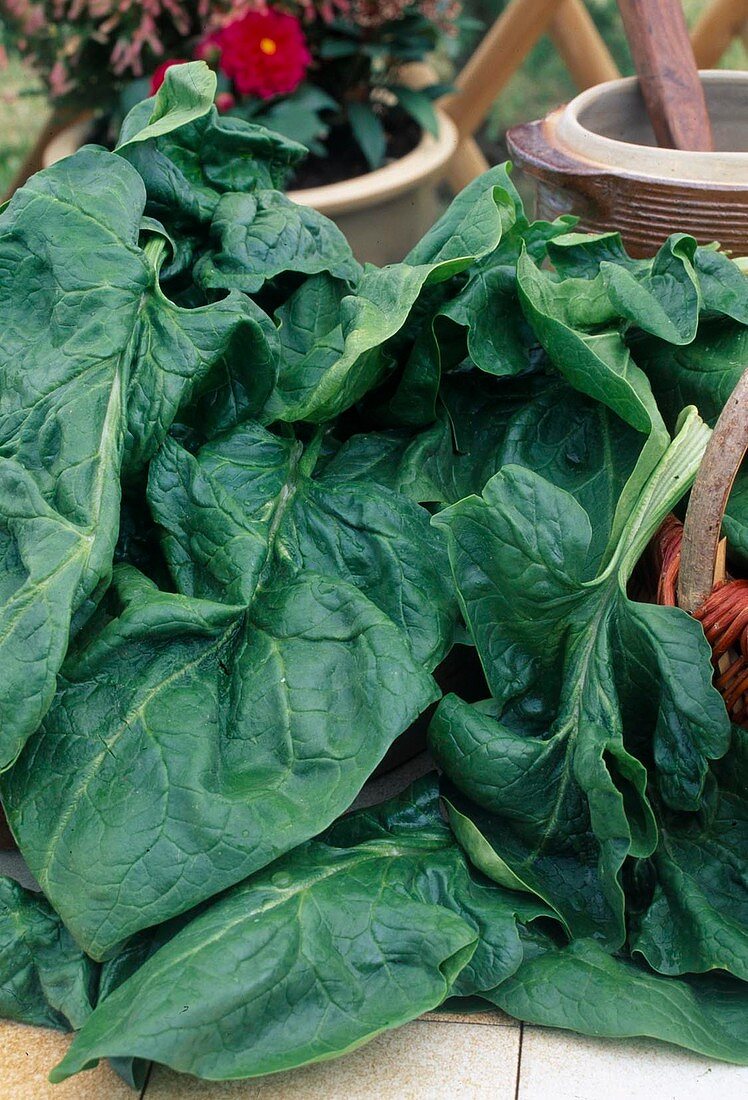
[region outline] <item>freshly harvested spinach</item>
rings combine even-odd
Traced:
[[[142,1082],[146,1058],[211,1079],[260,1075],[335,1056],[452,998],[479,996],[523,1019],[605,1036],[651,1035],[724,1060],[747,1061],[748,916],[744,874],[745,735],[729,726],[701,627],[681,611],[632,598],[630,578],[660,521],[689,488],[714,421],[745,364],[748,282],[728,257],[677,234],[649,261],[629,259],[616,234],[578,235],[570,219],[530,223],[504,166],[470,185],[401,265],[362,268],[334,224],[282,196],[283,179],[304,150],[276,134],[215,112],[215,77],[201,63],[171,68],[158,95],[130,112],[115,153],[90,146],[30,180],[0,215],[0,319],[0,794],[17,841],[46,898],[0,879],[0,1014],[30,1023],[79,1030],[56,1081],[107,1056],[130,1083]],[[392,744],[436,702],[428,736],[440,774],[371,810],[345,813]],[[484,672],[483,701],[475,678],[442,699],[435,678],[456,641],[471,644]],[[748,549],[748,492],[739,481],[725,526],[736,552]]]

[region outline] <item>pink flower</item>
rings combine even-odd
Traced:
[[[266,11],[249,11],[242,18],[229,23],[217,31],[204,45],[215,44],[220,51],[220,69],[232,82],[240,95],[255,96],[265,99],[292,92],[302,83],[312,60],[300,22],[293,16],[270,9]]]
[[[215,101],[216,107],[219,113],[223,113],[233,108],[236,104],[235,98],[231,93],[225,92],[217,94]]]
[[[185,63],[184,59],[176,58],[165,60],[157,67],[152,76],[151,81],[150,94],[154,96],[163,83],[167,71],[171,66]]]

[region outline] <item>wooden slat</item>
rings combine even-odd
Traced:
[[[733,40],[743,33],[748,22],[748,0],[716,0],[702,13],[692,31],[691,40],[698,67],[702,69],[714,68]]]
[[[456,80],[457,92],[445,98],[443,105],[455,122],[462,138],[471,136],[479,127],[498,95],[518,69],[529,52],[548,27],[559,5],[562,0],[512,0],[485,37]]]
[[[680,0],[617,0],[620,9],[648,114],[658,142],[662,147],[693,151],[712,151],[714,147],[710,120]]]
[[[582,0],[564,0],[553,19],[549,29],[549,35],[580,91],[600,83],[620,77],[620,71]]]

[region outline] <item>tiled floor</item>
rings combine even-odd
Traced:
[[[507,1017],[480,1015],[467,1018],[432,1015],[379,1038],[343,1059],[252,1081],[211,1084],[155,1067],[142,1096],[149,1100],[741,1100],[748,1095],[748,1071],[690,1055],[663,1044],[646,1041],[600,1041],[552,1030],[520,1026]],[[4,1023],[0,1024],[0,1100],[138,1100],[106,1065],[54,1087],[45,1082],[47,1072],[61,1057],[67,1039],[55,1033]]]

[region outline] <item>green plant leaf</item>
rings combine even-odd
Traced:
[[[427,94],[427,90],[417,90],[413,88],[400,85],[390,85],[389,89],[396,97],[401,107],[417,122],[421,129],[435,138],[439,137],[439,120],[433,105],[431,97]]]
[[[76,945],[56,914],[42,895],[27,890],[12,879],[0,877],[0,1016],[23,1023],[65,1030],[80,1028],[92,1009],[96,996],[98,968]]]
[[[637,964],[605,953],[595,942],[582,940],[562,948],[535,933],[525,947],[525,960],[519,969],[486,998],[512,1015],[533,1024],[570,1029],[587,1035],[621,1038],[647,1036],[677,1044],[709,1057],[744,1064],[748,1061],[748,1044],[744,1027],[748,1004],[747,986],[723,975],[666,979]]]
[[[232,116],[220,115],[213,105],[207,114],[193,122],[148,141],[124,144],[118,152],[137,169],[145,185],[147,197],[146,213],[159,220],[178,238],[183,238],[186,230],[197,235],[201,243],[222,194],[229,192],[248,192],[258,188],[281,187],[292,169],[305,157],[306,151],[302,146],[260,126]]]
[[[154,514],[167,533],[163,545],[179,590],[187,595],[241,604],[252,601],[259,581],[272,567],[338,578],[359,589],[402,630],[418,662],[431,671],[451,647],[458,610],[449,577],[449,565],[443,539],[431,525],[428,513],[396,492],[360,482],[352,484],[325,473],[315,474],[315,443],[306,448],[292,438],[275,436],[256,423],[248,422],[205,446],[195,458],[169,440],[151,466],[149,497]]]
[[[387,146],[387,137],[383,124],[370,105],[363,103],[350,103],[347,108],[347,116],[354,139],[359,146],[372,170],[376,169],[382,165],[385,157]]]
[[[443,700],[431,725],[430,740],[438,761],[456,787],[452,825],[479,867],[505,884],[507,876],[552,904],[575,937],[592,937],[616,949],[624,940],[624,898],[619,875],[625,855],[650,856],[656,844],[655,824],[646,791],[645,764],[632,753],[631,736],[651,743],[658,785],[671,805],[691,810],[700,804],[709,759],[723,755],[729,744],[729,722],[721,699],[711,684],[710,654],[700,626],[678,609],[634,603],[625,593],[631,570],[662,519],[694,477],[709,433],[692,412],[635,506],[610,565],[596,575],[589,572],[590,519],[573,498],[529,471],[507,466],[488,483],[481,498],[469,497],[438,514],[433,521],[446,529],[457,588],[494,699],[473,707],[452,696]]]
[[[448,505],[482,491],[489,479],[507,463],[536,471],[558,487],[572,493],[592,520],[589,567],[599,566],[612,529],[618,499],[635,466],[642,444],[642,436],[601,405],[556,379],[538,375],[502,382],[480,375],[455,373],[444,378],[441,388],[442,411],[436,423],[421,433],[374,433],[351,437],[331,460],[326,473],[339,479],[381,482],[422,503]]]
[[[247,609],[158,591],[129,565],[115,570],[115,586],[96,623],[72,649],[64,668],[56,700],[41,729],[2,786],[4,804],[29,866],[74,935],[93,957],[106,957],[132,933],[170,918],[232,884],[325,827],[347,807],[392,742],[436,696],[432,679],[413,660],[403,634],[354,586],[308,573],[266,584]]]
[[[667,447],[669,436],[646,376],[635,363],[619,332],[611,326],[617,315],[602,274],[592,280],[572,278],[558,281],[537,267],[527,250],[520,255],[517,268],[518,290],[523,309],[547,355],[560,374],[575,388],[606,405],[623,420],[647,437],[637,465],[621,495],[609,546],[609,556],[644,485]]]
[[[324,839],[308,843],[213,904],[146,962],[134,976],[102,1002],[51,1077],[58,1082],[104,1056],[136,1054],[213,1080],[257,1076],[337,1056],[441,1003],[453,988],[464,994],[485,988],[492,975],[499,981],[520,966],[521,950],[516,916],[536,917],[543,909],[472,881],[462,856],[440,819],[436,789],[431,784],[378,810],[344,820]]]
[[[11,764],[49,706],[73,619],[107,581],[117,534],[121,471],[132,477],[155,452],[184,400],[220,361],[237,353],[237,336],[245,345],[251,310],[238,295],[199,310],[182,310],[165,298],[158,284],[158,264],[164,245],[157,239],[143,251],[136,246],[145,194],[137,174],[120,157],[90,148],[39,174],[17,193],[0,221],[0,307],[5,325],[0,362],[0,482],[7,505],[0,523],[0,670],[0,768]],[[274,381],[270,376],[257,399],[263,399]]]
[[[249,194],[230,193],[222,196],[217,205],[210,228],[213,249],[194,267],[197,283],[208,289],[236,289],[252,295],[260,291],[267,281],[287,272],[310,274],[325,272],[336,278],[352,283],[356,283],[362,271],[343,234],[333,222],[315,210],[294,203],[277,191],[260,190]]]
[[[125,118],[116,148],[119,153],[127,146],[163,136],[181,128],[208,114],[213,105],[217,83],[215,74],[203,60],[180,65],[171,66],[166,72],[163,83],[154,97],[139,104]]]
[[[354,292],[350,294],[325,275],[306,280],[277,313],[284,359],[276,392],[263,415],[268,420],[327,422],[351,406],[384,379],[393,364],[384,345],[400,332],[424,289],[447,279],[466,266],[469,260],[456,260],[415,267],[402,263],[379,269],[367,264]]]
[[[470,183],[452,202],[444,214],[407,256],[407,263],[419,265],[466,257],[478,259],[494,251],[504,234],[515,222],[522,209],[520,198],[509,177],[508,165],[504,164],[491,169]]]
[[[700,973],[718,968],[748,981],[748,889],[741,869],[748,839],[748,807],[746,803],[745,778],[748,759],[748,737],[743,729],[733,728],[733,748],[714,769],[717,777],[709,789],[700,814],[661,813],[659,844],[649,863],[648,870],[655,883],[649,904],[635,917],[631,951],[640,953],[654,969],[664,974]]]

